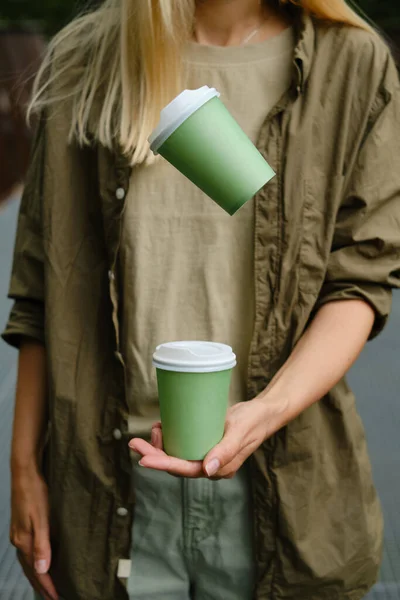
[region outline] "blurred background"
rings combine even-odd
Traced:
[[[30,95],[32,78],[38,67],[48,39],[84,7],[74,0],[1,0],[0,7],[0,331],[5,324],[10,306],[7,295],[19,201],[28,162],[31,134],[25,124],[25,108]],[[386,523],[384,559],[380,581],[367,600],[400,600],[400,354],[400,292],[395,292],[392,317],[384,333],[374,342],[368,345],[350,374],[350,380],[358,399],[358,406],[366,428],[375,480],[382,502]],[[15,560],[15,554],[8,541],[10,487],[9,476],[9,458],[17,353],[0,342],[0,600],[31,600],[31,593]],[[400,65],[400,0],[360,0],[357,9],[374,22],[385,34]],[[85,8],[95,5],[97,0],[85,3]]]

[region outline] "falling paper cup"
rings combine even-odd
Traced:
[[[232,216],[265,185],[274,177],[275,173],[220,100],[217,90],[204,86],[196,90],[185,90],[162,110],[159,124],[148,139],[153,152],[162,156]]]

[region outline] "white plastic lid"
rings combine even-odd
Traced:
[[[164,370],[181,372],[200,373],[214,372],[232,369],[236,364],[236,357],[230,346],[224,344],[202,341],[178,341],[162,344],[157,347],[153,357],[153,364],[156,368]]]
[[[214,88],[209,88],[207,85],[195,90],[185,90],[173,100],[161,111],[159,123],[148,139],[152,151],[156,155],[159,148],[174,131],[187,119],[207,102],[215,97],[219,97],[220,93]]]

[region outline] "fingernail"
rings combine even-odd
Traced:
[[[140,466],[144,468],[145,468],[145,464],[144,466],[140,460],[138,463],[139,467]]]
[[[220,467],[220,461],[216,458],[214,458],[206,465],[205,469],[208,476],[212,476],[216,474]]]
[[[37,574],[46,574],[47,572],[47,561],[42,559],[43,560],[37,560],[35,563],[35,570]]]

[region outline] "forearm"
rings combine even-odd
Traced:
[[[346,373],[359,355],[369,336],[374,322],[374,314],[372,308],[360,299],[328,303],[320,309],[287,361],[264,391],[257,397],[266,402],[275,404],[283,426],[315,402],[321,399]]]
[[[37,342],[26,341],[21,344],[19,356],[18,376],[14,420],[11,459],[11,467],[13,473],[37,467],[39,462],[45,436],[47,421],[46,365],[45,348]]]

